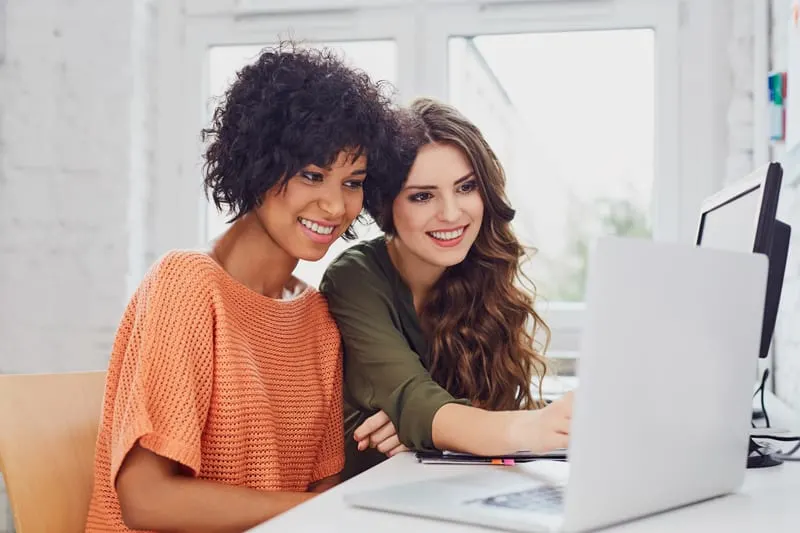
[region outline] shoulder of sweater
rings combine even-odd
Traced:
[[[145,283],[150,289],[162,293],[170,293],[174,296],[182,298],[200,298],[204,299],[209,298],[220,268],[208,254],[199,251],[183,250],[173,250],[165,254],[153,264],[145,277]]]

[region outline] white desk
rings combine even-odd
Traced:
[[[424,465],[417,463],[413,455],[406,452],[393,458],[268,522],[253,529],[251,533],[288,532],[333,532],[352,533],[356,532],[407,533],[411,531],[437,533],[493,531],[485,528],[353,508],[343,503],[343,495],[350,492],[367,491],[399,483],[473,473],[480,468],[505,468],[488,466]],[[743,486],[737,493],[607,529],[614,532],[673,533],[677,531],[702,532],[750,533],[763,530],[772,533],[797,533],[800,529],[800,462],[789,462],[776,467],[748,471]],[[800,420],[772,397],[766,404],[773,426],[793,429],[792,434],[800,433]]]

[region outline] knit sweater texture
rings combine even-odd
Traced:
[[[94,482],[86,531],[129,531],[124,525],[114,482],[125,457],[137,442],[146,449],[184,465],[193,477],[266,491],[306,491],[311,483],[342,471],[344,460],[341,353],[340,336],[322,295],[309,286],[287,299],[268,298],[239,283],[206,253],[187,251],[169,252],[151,268],[128,304],[117,332],[110,357],[94,467]]]

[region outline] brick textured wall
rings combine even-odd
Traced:
[[[727,105],[727,141],[726,180],[731,181],[740,178],[764,161],[753,161],[754,144],[765,140],[754,138],[753,123],[754,43],[755,27],[753,21],[754,0],[733,0],[730,5],[731,10],[728,49],[728,61],[730,68],[731,97]],[[778,216],[795,228],[784,284],[780,310],[774,338],[774,362],[775,392],[783,400],[794,407],[800,409],[800,184],[791,182],[797,176],[785,176]],[[784,70],[787,66],[787,37],[791,0],[769,0],[770,8],[769,68],[773,70]],[[771,159],[780,160],[786,149],[783,143],[773,143],[770,149]]]
[[[753,88],[754,66],[754,41],[753,0],[733,0],[730,5],[729,33],[726,54],[729,67],[728,77],[731,89],[726,118],[727,136],[726,181],[730,182],[744,176],[752,170],[755,163],[753,159]]]
[[[0,373],[73,371],[104,368],[127,295],[126,276],[144,248],[147,184],[150,166],[148,136],[152,123],[150,67],[155,49],[153,34],[155,11],[153,2],[137,0],[6,0],[5,59],[0,65],[0,219]],[[10,528],[5,497],[0,497],[0,532]]]
[[[0,100],[2,107],[0,133],[0,197],[4,200],[0,218],[0,290],[5,304],[0,309],[0,338],[4,339],[0,359],[0,372],[57,371],[102,368],[124,302],[129,240],[127,211],[130,190],[132,81],[131,20],[133,3],[85,0],[66,3],[55,0],[10,0],[7,9],[7,57],[0,69]]]
[[[775,336],[775,390],[778,396],[793,407],[800,410],[800,186],[795,175],[784,176],[784,180],[778,216],[793,227],[793,233]],[[776,70],[783,70],[787,68],[788,40],[791,0],[771,0],[771,69]],[[785,146],[777,143],[773,148],[773,157],[780,158],[785,151]],[[792,73],[789,79],[797,78],[800,73]],[[795,82],[794,88],[800,89],[800,85]]]

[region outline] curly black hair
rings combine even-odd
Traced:
[[[388,82],[373,82],[365,72],[347,66],[331,49],[300,48],[296,43],[284,42],[275,47],[263,50],[257,60],[241,70],[216,109],[210,126],[202,131],[202,141],[210,141],[205,151],[204,180],[206,195],[220,211],[228,211],[230,223],[260,205],[266,192],[276,185],[283,188],[292,177],[309,163],[324,167],[332,164],[342,151],[351,151],[354,159],[363,154],[367,156],[367,177],[364,184],[364,206],[368,213],[379,196],[375,185],[397,169],[392,142],[398,137],[399,121],[386,90]],[[355,238],[352,227],[345,232],[344,238]]]
[[[417,112],[410,107],[394,110],[393,132],[394,140],[389,148],[385,149],[381,155],[382,171],[382,179],[376,183],[370,192],[370,202],[365,201],[364,207],[367,213],[383,232],[388,235],[393,235],[395,231],[392,209],[393,202],[401,191],[420,149],[425,145],[434,142],[427,127]]]

